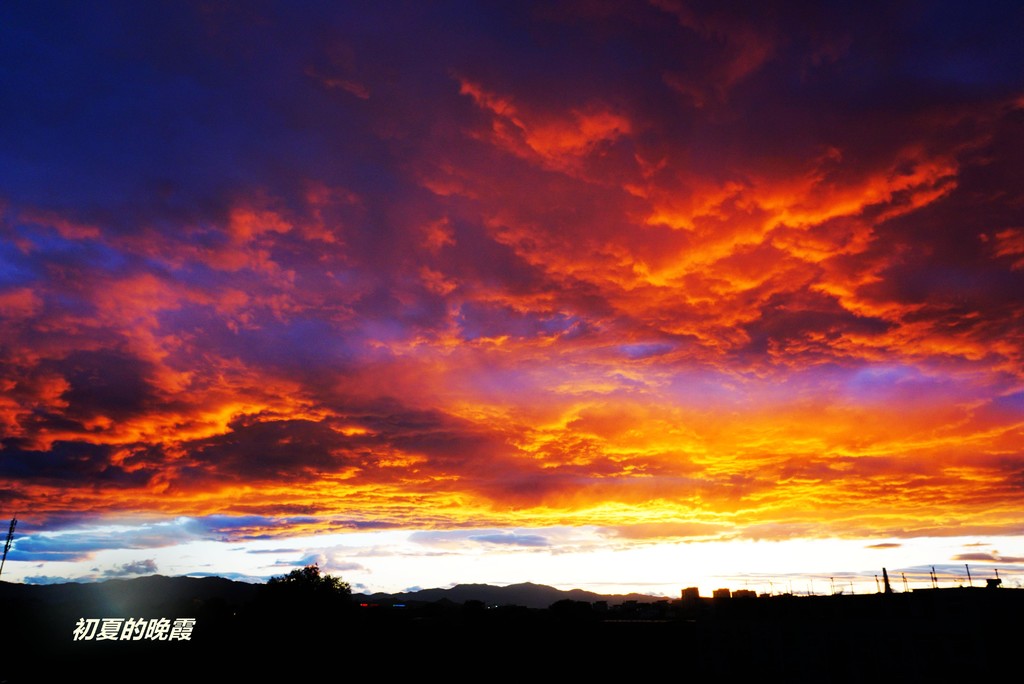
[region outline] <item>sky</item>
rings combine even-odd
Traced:
[[[158,574],[212,574],[258,582],[312,562],[368,592],[473,582],[520,583],[676,595],[680,587],[872,591],[883,565],[923,587],[934,564],[947,584],[1000,574],[1011,587],[1024,583],[1024,34],[1024,12],[1017,2],[565,2],[205,2],[5,3],[0,14],[0,517],[20,520],[2,579],[28,584]]]

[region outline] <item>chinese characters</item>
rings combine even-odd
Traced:
[[[73,632],[73,641],[102,640],[134,641],[145,640],[161,641],[190,640],[196,622],[196,618],[177,618],[172,621],[166,618],[109,618],[79,618]]]

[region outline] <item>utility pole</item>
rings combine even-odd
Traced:
[[[2,560],[0,560],[0,575],[2,575],[3,566],[6,560],[7,555],[13,540],[15,528],[17,523],[16,514],[11,521],[3,552]]]
[[[965,567],[966,569],[970,587],[973,587],[973,583],[970,572],[969,567],[969,565],[965,563]]]

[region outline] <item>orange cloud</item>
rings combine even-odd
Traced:
[[[571,173],[580,167],[581,158],[631,132],[631,124],[626,117],[597,105],[552,116],[520,112],[511,99],[487,91],[479,85],[465,79],[460,79],[460,94],[469,95],[478,106],[492,114],[490,139],[505,151],[530,160],[538,160],[550,168]]]
[[[924,45],[866,59],[878,37],[852,19],[761,10],[749,17],[667,1],[632,8],[576,6],[530,14],[531,41],[503,44],[505,28],[472,34],[419,30],[408,46],[387,32],[325,29],[299,51],[260,63],[225,62],[246,81],[211,89],[205,69],[190,75],[203,95],[189,111],[231,115],[167,119],[174,150],[142,120],[126,139],[152,141],[155,162],[105,129],[110,165],[70,139],[107,121],[84,120],[55,144],[22,148],[24,178],[0,207],[0,497],[55,521],[77,514],[306,516],[285,528],[259,521],[238,534],[280,534],[371,526],[428,527],[594,525],[627,539],[949,534],[975,530],[1018,531],[1022,472],[1022,348],[1019,93],[989,73],[966,88],[970,60],[934,70]],[[186,72],[210,58],[203,52],[170,61]],[[77,180],[60,199],[45,190],[68,176]],[[40,167],[57,180],[39,183]]]

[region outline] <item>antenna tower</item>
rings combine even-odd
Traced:
[[[2,575],[3,566],[6,560],[7,555],[13,541],[15,529],[17,522],[16,514],[11,520],[9,530],[3,552],[2,560],[0,558],[0,575]]]

